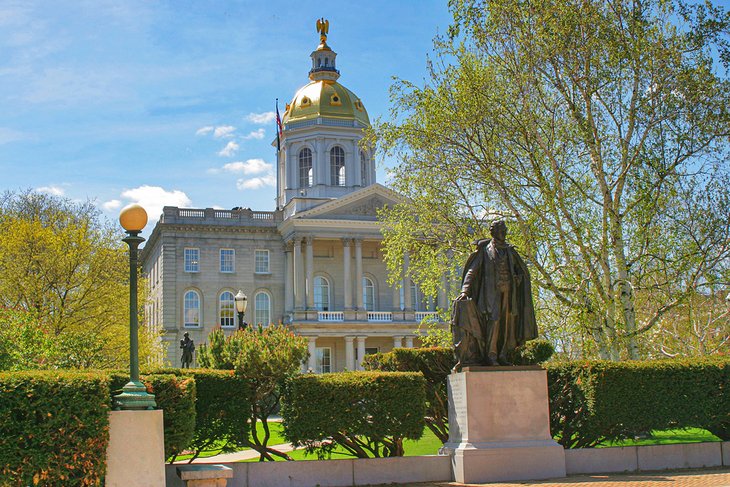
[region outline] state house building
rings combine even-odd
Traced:
[[[237,208],[230,210],[165,207],[142,253],[142,263],[151,291],[147,323],[163,330],[167,364],[180,366],[179,341],[187,331],[198,346],[206,341],[211,330],[218,325],[231,333],[238,328],[233,297],[241,289],[249,298],[245,320],[251,324],[285,323],[298,334],[308,338],[310,357],[302,369],[323,372],[358,369],[365,354],[418,343],[415,331],[423,318],[433,314],[436,306],[446,307],[446,297],[443,290],[436,301],[427,303],[410,280],[405,267],[400,285],[389,286],[382,251],[381,226],[376,217],[378,208],[400,202],[400,195],[377,183],[373,154],[359,146],[363,129],[371,125],[363,101],[337,81],[336,54],[327,44],[325,27],[316,50],[311,55],[310,81],[295,94],[282,116],[282,134],[277,164],[277,211],[271,212]]]

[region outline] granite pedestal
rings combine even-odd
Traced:
[[[545,370],[535,366],[517,367],[465,367],[462,372],[451,374],[448,378],[449,412],[449,440],[441,450],[442,454],[450,454],[454,480],[461,483],[483,483],[496,481],[531,480],[565,477],[566,473],[564,450],[551,438],[548,403],[547,375]]]

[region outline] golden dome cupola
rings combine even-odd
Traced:
[[[329,21],[323,18],[316,21],[317,30],[320,35],[320,43],[316,49],[310,56],[312,60],[312,68],[309,73],[309,78],[313,81],[322,81],[326,80],[335,81],[341,76],[336,68],[336,58],[337,54],[328,46],[326,41],[329,28]]]

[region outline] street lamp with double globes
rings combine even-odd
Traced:
[[[154,409],[156,405],[154,395],[147,393],[146,388],[140,381],[139,376],[137,297],[137,264],[138,246],[146,240],[138,235],[146,225],[148,220],[146,210],[137,204],[130,204],[121,211],[119,219],[128,236],[122,240],[129,245],[129,258],[130,304],[129,308],[130,316],[130,381],[123,387],[122,392],[114,397],[114,408],[124,410],[137,410]]]
[[[234,299],[238,315],[239,325],[239,329],[245,329],[244,316],[247,306],[248,297],[239,289],[238,293],[235,295]]]

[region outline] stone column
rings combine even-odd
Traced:
[[[344,295],[344,309],[347,310],[352,309],[352,298],[351,263],[351,254],[350,250],[351,242],[350,238],[343,239],[343,256],[344,271],[343,275]]]
[[[404,258],[403,273],[404,277],[403,281],[404,297],[404,305],[405,311],[413,311],[413,307],[411,291],[412,284],[411,279],[409,273],[409,254],[405,252]]]
[[[364,308],[363,301],[363,295],[362,280],[363,276],[362,261],[362,240],[358,238],[355,241],[355,253],[356,273],[355,280],[356,306],[358,310],[362,310]]]
[[[401,312],[400,294],[400,290],[396,281],[392,287],[392,312]],[[402,286],[402,280],[401,283]]]
[[[294,308],[294,289],[295,285],[294,280],[294,265],[293,250],[288,244],[285,250],[285,260],[286,262],[284,284],[285,284],[285,312],[291,312]]]
[[[309,236],[305,240],[306,246],[306,307],[308,310],[314,308],[314,299],[313,276],[314,271],[313,252],[313,237]]]
[[[308,353],[309,351],[308,366],[307,364],[308,369],[315,373],[316,369],[316,337],[308,337]]]
[[[362,364],[365,354],[365,341],[367,337],[363,336],[356,337],[357,345],[357,355],[358,357],[356,366],[356,370],[363,370]]]
[[[441,281],[437,299],[437,307],[440,309],[448,309],[447,296],[447,286],[448,288],[447,280],[447,276],[445,272],[441,275]]]
[[[394,336],[393,339],[393,348],[402,348],[402,344],[403,336]]]
[[[350,336],[345,336],[345,369],[351,371],[356,370],[355,362],[354,357],[354,353],[355,351],[353,343],[354,337]]]
[[[304,309],[305,299],[304,301],[305,291],[304,268],[301,248],[302,238],[294,238],[294,253],[293,257],[294,263],[294,290],[295,309],[300,310]]]
[[[408,348],[413,348],[414,346],[414,341],[413,343],[414,337],[412,336],[406,336],[405,339],[405,347]]]

